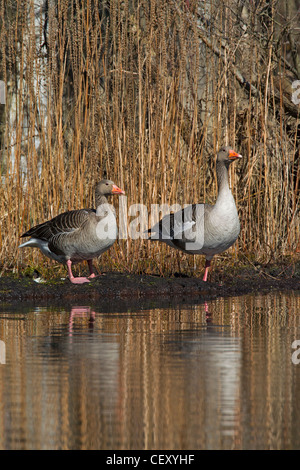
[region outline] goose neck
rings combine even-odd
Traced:
[[[217,162],[217,169],[216,167],[217,179],[218,190],[219,194],[221,192],[230,190],[229,186],[228,173],[228,169],[224,162]]]
[[[96,194],[95,200],[96,206],[97,209],[98,207],[98,206],[108,203],[108,201],[106,197],[104,196],[106,195],[100,194]]]

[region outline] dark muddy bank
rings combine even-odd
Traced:
[[[72,285],[68,279],[63,280],[59,279],[41,283],[35,282],[32,278],[26,277],[13,278],[9,276],[0,278],[0,303],[24,303],[28,302],[43,305],[51,303],[75,303],[85,304],[90,302],[100,304],[109,304],[113,302],[138,303],[148,300],[155,303],[166,302],[193,302],[202,301],[218,297],[243,295],[250,293],[265,293],[275,290],[285,290],[300,291],[300,268],[291,271],[283,270],[277,276],[266,272],[260,272],[256,270],[246,269],[233,277],[229,276],[218,280],[213,280],[205,283],[200,278],[179,276],[169,277],[162,277],[147,275],[140,275],[112,272],[103,274],[89,283],[81,285]]]

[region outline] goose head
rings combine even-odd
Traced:
[[[229,146],[223,146],[219,151],[217,155],[217,163],[222,163],[228,166],[234,161],[243,157],[242,156],[236,152]]]
[[[96,196],[105,196],[117,194],[117,195],[124,194],[125,194],[125,192],[117,186],[114,182],[110,180],[104,179],[99,182],[96,186],[95,190]]]

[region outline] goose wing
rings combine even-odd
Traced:
[[[192,204],[180,210],[175,213],[167,214],[157,223],[151,228],[147,232],[151,234],[150,239],[178,240],[177,239],[185,241],[185,240],[189,239],[190,231],[195,231],[197,218],[199,215],[201,218],[202,211],[205,205],[201,204]]]
[[[185,251],[190,251],[199,250],[204,246],[205,228],[205,218],[213,208],[213,206],[206,204],[192,204],[176,212],[165,216],[156,224],[147,232],[151,234],[149,239],[165,241],[167,244]]]
[[[81,209],[79,210],[73,210],[60,214],[52,219],[43,223],[37,225],[33,227],[23,234],[21,237],[32,237],[47,241],[50,241],[54,236],[59,235],[65,233],[69,233],[81,228],[86,222],[90,218],[91,214],[95,214],[97,212],[93,209]]]

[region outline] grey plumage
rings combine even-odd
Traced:
[[[239,219],[234,199],[230,190],[228,182],[228,169],[231,162],[242,157],[229,147],[224,147],[218,152],[217,159],[217,172],[218,196],[215,205],[205,204],[193,204],[173,214],[169,214],[164,217],[148,231],[151,240],[158,240],[167,244],[172,247],[190,254],[204,254],[206,258],[206,267],[203,280],[206,281],[210,262],[214,255],[222,252],[228,249],[236,240],[240,231],[240,226]]]
[[[74,278],[70,265],[86,260],[88,262],[90,270],[90,277],[94,277],[92,263],[92,259],[97,257],[109,248],[115,241],[117,237],[117,227],[114,208],[108,202],[106,196],[116,194],[123,194],[125,193],[110,180],[102,180],[96,185],[95,192],[95,196],[97,209],[85,209],[73,210],[62,213],[50,220],[31,228],[21,236],[23,237],[31,237],[28,241],[20,245],[19,248],[30,247],[38,247],[47,256],[61,263],[67,264],[69,275],[71,282],[77,283],[88,282],[88,278]]]

